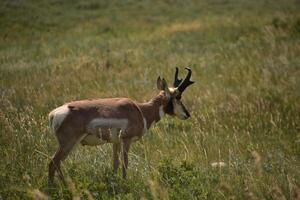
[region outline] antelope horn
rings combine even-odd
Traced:
[[[174,88],[178,87],[182,81],[182,79],[178,79],[178,67],[176,67],[176,69],[174,79],[174,83],[173,84]]]
[[[181,93],[183,93],[186,88],[190,85],[194,83],[193,81],[190,81],[191,76],[192,72],[192,71],[189,67],[185,67],[185,68],[188,72],[187,76],[186,77],[182,83],[178,86],[178,91]]]

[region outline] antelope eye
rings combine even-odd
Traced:
[[[181,95],[179,95],[175,97],[178,101],[179,100],[181,99]]]

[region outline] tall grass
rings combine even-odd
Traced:
[[[49,197],[56,199],[261,199],[300,199],[300,150],[299,146],[300,134],[300,59],[300,23],[299,6],[296,1],[248,1],[240,0],[180,1],[96,1],[3,1],[0,10],[0,135],[0,199],[22,199],[26,198],[45,199]],[[171,84],[175,66],[188,66],[194,69],[193,79],[196,83],[185,92],[183,100],[191,112],[192,118],[186,121],[166,117],[153,127],[142,140],[132,145],[128,179],[124,180],[118,175],[113,175],[111,168],[111,145],[95,147],[78,147],[63,164],[63,169],[70,179],[67,188],[58,182],[51,189],[47,185],[47,165],[57,146],[55,139],[48,129],[47,115],[50,110],[66,102],[79,99],[125,96],[141,102],[149,99],[156,94],[155,83],[157,76],[164,76]],[[223,161],[226,166],[217,165]],[[182,68],[180,76],[185,76]]]

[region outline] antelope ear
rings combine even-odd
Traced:
[[[163,83],[162,82],[162,78],[161,80],[160,75],[157,79],[157,89],[160,90],[164,90]]]
[[[171,96],[169,88],[165,79],[163,78],[161,82],[162,82],[162,85],[163,89],[161,90],[164,90],[167,97],[170,98]]]
[[[157,80],[157,88],[160,90],[164,90],[169,97],[170,95],[170,91],[167,84],[166,80],[164,78],[162,79],[161,80],[160,75]]]

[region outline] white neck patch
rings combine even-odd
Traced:
[[[159,117],[162,118],[163,117],[165,113],[162,105],[161,107],[160,105],[159,110]]]

